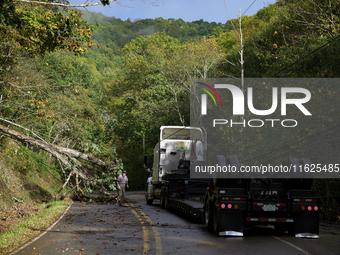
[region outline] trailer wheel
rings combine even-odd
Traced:
[[[168,188],[166,187],[162,187],[160,193],[160,202],[161,208],[167,209],[168,197]]]
[[[167,203],[168,205],[168,187],[165,187],[164,190],[163,195],[164,193],[164,198],[163,196],[164,200],[164,209],[167,209],[168,208]]]
[[[160,195],[160,204],[161,208],[165,208],[164,201],[165,203],[164,198],[164,194],[163,190],[161,190]]]
[[[215,202],[215,205],[213,209],[213,230],[215,234],[215,235],[219,236],[220,229],[219,228],[219,213],[217,205],[217,202]]]
[[[210,204],[206,199],[204,206],[204,216],[205,224],[208,229],[208,230],[212,230],[213,229],[212,218],[211,208]]]
[[[224,178],[219,178],[216,173],[213,173],[213,180],[214,186],[219,187],[233,187],[237,185],[239,179],[235,179],[231,178],[231,173],[227,172],[229,173],[224,174]],[[216,155],[216,160],[217,164],[223,168],[223,167],[227,167],[229,166],[233,168],[237,169],[241,168],[237,157],[235,156],[228,156],[226,159],[224,155]]]
[[[311,178],[303,178],[300,183],[300,187],[301,189],[305,189],[310,190],[312,186],[313,182],[313,179]],[[309,167],[310,168],[312,164],[311,160],[308,158],[301,158],[299,161],[299,163],[301,166],[303,170],[305,167]]]
[[[153,199],[146,199],[146,203],[149,205],[152,205],[153,201]]]

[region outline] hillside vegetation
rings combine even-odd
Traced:
[[[94,189],[115,190],[114,180],[121,169],[127,169],[132,189],[143,190],[146,174],[143,168],[143,137],[145,137],[146,153],[150,155],[158,139],[160,125],[190,125],[190,79],[208,77],[240,77],[239,50],[240,46],[238,20],[233,20],[223,24],[209,23],[202,20],[190,22],[171,19],[122,20],[100,14],[28,4],[17,4],[14,8],[12,3],[8,2],[0,9],[0,125],[0,199],[2,207],[17,203],[16,199],[27,203],[47,201],[61,198],[67,190],[59,191],[68,179],[68,190],[74,189],[85,193]],[[244,72],[246,77],[259,78],[305,77],[310,78],[339,78],[339,19],[339,1],[319,1],[303,0],[291,1],[282,0],[261,10],[255,16],[242,16],[242,28],[244,51]],[[327,116],[323,115],[318,123],[311,123],[307,129],[308,143],[293,144],[305,135],[288,133],[284,146],[278,142],[276,133],[269,137],[267,131],[245,131],[241,143],[239,134],[226,134],[226,143],[232,144],[229,154],[240,154],[241,146],[245,146],[252,163],[257,164],[256,157],[268,152],[262,159],[267,162],[274,157],[286,157],[307,154],[323,163],[323,155],[331,156],[336,161],[339,157],[339,127],[338,108],[334,107]],[[48,144],[76,150],[109,163],[101,166],[70,155],[57,159],[48,152],[35,148],[34,144],[21,143],[6,136],[5,127]],[[338,179],[314,180],[314,185],[323,201],[322,219],[336,222],[340,214],[339,204],[340,198]],[[332,102],[331,107],[335,106],[338,99],[328,87],[319,99],[323,102]],[[255,144],[251,137],[259,137],[262,144]],[[315,143],[309,142],[315,137],[322,137]],[[330,109],[330,105],[324,104],[324,109]],[[330,132],[324,126],[331,128]]]

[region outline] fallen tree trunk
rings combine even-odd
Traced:
[[[38,137],[39,139],[25,135],[17,131],[5,126],[0,125],[0,134],[8,137],[24,144],[41,149],[49,153],[57,159],[61,163],[70,169],[69,176],[60,190],[56,195],[56,198],[65,187],[65,186],[69,184],[70,179],[73,174],[76,174],[76,184],[72,191],[75,188],[80,191],[83,196],[85,196],[83,190],[79,187],[80,181],[78,180],[78,176],[82,178],[85,181],[82,183],[91,182],[95,182],[100,188],[101,192],[105,195],[110,195],[107,191],[105,187],[101,184],[97,182],[98,174],[104,174],[104,172],[109,171],[111,172],[110,167],[114,162],[106,162],[89,154],[83,153],[76,150],[67,148],[49,143],[45,141],[40,137],[35,134],[30,130],[15,123],[10,122],[0,118],[0,119],[10,124],[14,125],[27,131]],[[100,167],[102,171],[98,173],[95,169],[93,172],[85,167],[80,160],[84,160]]]
[[[52,147],[60,153],[61,153],[70,157],[76,158],[78,159],[82,159],[89,162],[97,165],[101,167],[106,167],[107,165],[107,163],[91,155],[87,154],[71,149],[63,147],[57,145],[53,145],[51,144]]]
[[[51,145],[47,143],[33,138],[22,134],[16,131],[2,125],[0,125],[0,133],[1,133],[6,136],[25,144],[28,144],[37,148],[42,149],[50,153],[56,158],[62,162],[65,166],[71,167],[71,165],[68,160],[67,160],[59,153],[53,149]]]
[[[72,158],[81,159],[102,167],[107,167],[110,163],[107,163],[102,160],[91,155],[80,152],[79,151],[51,144],[20,133],[5,126],[0,125],[0,133],[6,136],[25,144],[29,144],[30,145],[46,151],[50,153],[55,157],[61,161],[65,166],[72,167],[71,163],[64,157],[66,156],[72,159]],[[86,178],[83,175],[82,178]],[[82,175],[81,173],[78,174]]]

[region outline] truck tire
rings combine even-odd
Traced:
[[[312,178],[307,178],[308,174],[303,171],[301,172],[303,173],[297,173],[299,174],[299,178],[293,178],[289,180],[289,187],[292,189],[303,189],[310,190],[312,186],[313,180]],[[310,159],[308,158],[302,158],[299,160],[296,158],[290,157],[292,158],[287,158],[283,163],[284,165],[289,166],[294,166],[295,169],[298,169],[308,167],[310,168],[311,163],[312,164]],[[294,172],[293,170],[290,174],[294,177]]]
[[[160,193],[160,204],[161,208],[163,208],[164,210],[165,206],[164,195],[163,188]]]
[[[286,159],[282,162],[283,167],[284,166],[294,167],[294,169],[299,169],[299,160],[297,158],[293,157],[290,157]],[[292,170],[289,174],[291,179],[290,184],[290,188],[296,188],[293,186],[297,186],[295,184],[294,174],[295,176],[296,178],[296,175]]]
[[[213,231],[216,236],[219,236],[220,229],[219,226],[219,213],[217,205],[217,202],[215,202],[215,205],[213,209]]]
[[[227,173],[223,175],[227,178],[220,178],[216,176],[218,175],[214,173],[213,176],[213,182],[215,187],[233,187],[238,184],[238,179],[235,179],[231,178],[231,173]],[[239,170],[240,166],[237,156],[229,156],[226,158],[225,159],[224,155],[216,155],[216,160],[217,164],[223,168],[223,167],[227,167],[229,166]]]
[[[303,189],[310,190],[312,188],[313,180],[312,178],[303,178],[300,183],[300,188]],[[308,158],[301,158],[299,161],[299,163],[303,170],[307,165],[310,168],[312,164],[311,160]]]
[[[167,209],[168,197],[168,187],[162,187],[161,191],[160,192],[160,202],[161,208]]]
[[[153,201],[153,199],[146,199],[146,203],[149,205],[152,205]]]
[[[167,203],[168,205],[168,196],[169,198],[168,191],[168,187],[165,187],[163,192],[164,196],[163,199],[164,197],[164,209],[167,209],[168,208]]]
[[[213,176],[213,183],[215,187],[225,187],[227,186],[227,182],[226,178],[219,178],[215,175],[218,175],[214,173]],[[227,166],[226,159],[224,155],[216,155],[216,163],[223,168]]]
[[[205,224],[209,231],[211,231],[213,229],[212,218],[213,218],[212,216],[210,203],[206,200],[204,204],[204,218]]]

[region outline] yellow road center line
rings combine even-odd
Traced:
[[[156,244],[156,254],[158,255],[162,255],[162,248],[161,241],[159,233],[157,229],[154,225],[152,221],[143,211],[138,208],[137,208],[132,204],[130,203],[131,206],[137,209],[148,222],[151,226],[153,230],[155,238]]]
[[[150,242],[149,233],[147,227],[144,222],[140,215],[138,215],[138,214],[135,210],[130,207],[129,208],[142,225],[143,229],[143,237],[144,241],[143,254],[145,255],[149,254],[150,250]]]

